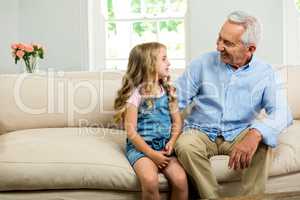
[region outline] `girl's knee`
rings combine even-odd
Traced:
[[[176,175],[172,178],[173,179],[169,181],[171,181],[171,185],[177,189],[184,190],[187,188],[188,180],[187,181],[187,176],[185,172],[179,172],[181,173],[176,173]]]
[[[174,189],[175,188],[177,190],[185,190],[187,187],[188,182],[186,173],[185,172],[183,169],[177,169],[175,173],[174,172],[170,174],[168,178],[170,183]]]
[[[153,175],[151,177],[150,175],[143,177],[141,180],[141,185],[143,190],[145,191],[152,192],[157,192],[155,191],[159,189],[159,182],[158,177],[157,175]]]

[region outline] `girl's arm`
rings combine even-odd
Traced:
[[[171,130],[171,137],[169,141],[166,145],[165,150],[167,151],[168,155],[171,155],[172,151],[173,153],[173,148],[175,143],[181,132],[182,128],[182,121],[178,105],[177,100],[174,101],[169,103],[169,107],[171,114],[172,125]]]
[[[137,122],[137,107],[132,104],[128,103],[127,106],[125,114],[124,126],[127,133],[128,138],[133,144],[138,151],[142,152],[146,155],[151,159],[152,159],[155,164],[161,169],[167,166],[170,159],[164,155],[166,153],[156,151],[151,148],[137,132],[136,130]]]

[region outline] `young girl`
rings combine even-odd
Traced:
[[[133,167],[141,183],[142,195],[142,200],[151,199],[159,200],[159,191],[158,172],[162,172],[168,179],[171,187],[171,199],[183,200],[188,199],[188,191],[187,178],[184,170],[178,161],[173,155],[173,147],[181,131],[181,119],[177,104],[175,93],[175,88],[170,85],[169,80],[169,68],[170,64],[166,54],[166,47],[162,44],[155,42],[137,45],[130,52],[127,71],[123,78],[122,86],[118,93],[114,106],[117,112],[115,116],[116,121],[123,122],[127,135],[126,155],[130,163]]]

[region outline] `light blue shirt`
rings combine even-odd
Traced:
[[[226,64],[221,61],[219,52],[212,52],[204,54],[191,62],[189,67],[185,71],[183,75],[176,80],[175,85],[177,89],[177,93],[180,111],[193,102],[193,106],[190,113],[184,121],[184,129],[189,128],[194,128],[206,133],[213,142],[219,134],[227,141],[232,141],[241,132],[247,128],[256,128],[262,135],[263,139],[263,143],[272,147],[277,146],[277,137],[280,132],[292,123],[292,116],[287,103],[285,84],[278,79],[278,75],[272,67],[253,56],[250,63],[235,70],[230,65]],[[263,108],[267,116],[262,119],[257,119],[258,115]]]

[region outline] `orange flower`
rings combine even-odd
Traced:
[[[21,59],[21,57],[22,59],[25,53],[23,50],[19,50],[16,52],[16,56]]]
[[[14,43],[11,45],[11,47],[14,51],[15,50],[18,48],[18,44]]]
[[[25,50],[26,46],[25,48],[26,44],[20,43],[19,42],[18,47],[19,49],[24,50]]]
[[[33,46],[31,45],[29,45],[25,44],[24,46],[24,50],[27,52],[33,52],[34,50]]]

